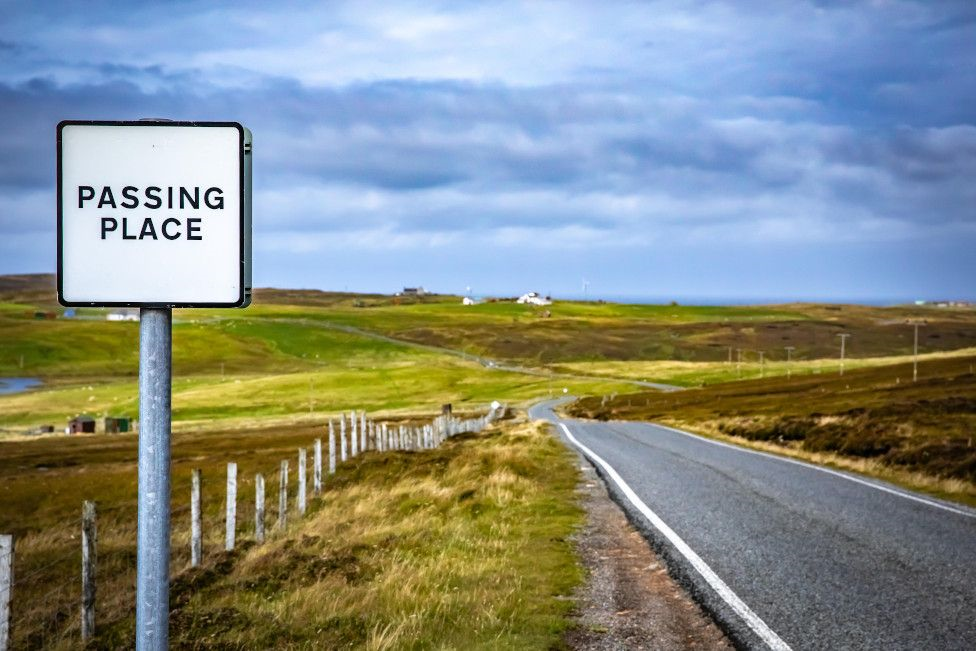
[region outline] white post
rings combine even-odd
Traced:
[[[201,484],[201,469],[193,469],[191,481],[191,566],[195,567],[199,566],[202,560]]]
[[[236,530],[236,507],[237,485],[237,464],[232,462],[227,464],[226,517],[225,550],[229,551],[233,550],[235,546]]]
[[[259,473],[255,477],[255,538],[258,543],[263,543],[265,540],[265,484],[263,475]]]
[[[356,412],[352,411],[350,414],[351,454],[354,457],[358,455],[359,449],[359,444],[357,432],[357,425]]]
[[[347,447],[346,434],[345,415],[343,414],[340,418],[340,461],[345,462],[347,458]]]
[[[300,516],[304,516],[306,509],[306,462],[307,457],[305,448],[299,449],[298,466],[298,490],[297,495],[298,509]]]
[[[314,494],[320,494],[322,487],[322,450],[321,439],[316,439],[314,444],[313,473],[313,488]]]
[[[361,444],[360,447],[361,451],[365,452],[367,448],[367,438],[366,415],[365,410],[360,412],[360,440]]]
[[[93,636],[95,631],[95,620],[96,574],[97,550],[96,507],[94,502],[86,500],[83,504],[82,535],[82,592],[81,615],[81,636],[83,642],[90,640]]]
[[[287,526],[287,494],[288,472],[288,460],[281,461],[279,479],[279,515],[278,526],[279,530],[284,531]]]
[[[0,651],[5,651],[9,648],[10,632],[10,605],[14,580],[13,570],[14,566],[14,540],[12,535],[0,535]]]
[[[335,437],[334,424],[331,419],[329,422],[329,474],[335,474],[336,470],[336,441]]]

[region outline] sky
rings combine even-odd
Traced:
[[[178,119],[240,121],[254,133],[254,286],[390,292],[418,284],[437,292],[509,295],[531,290],[565,296],[623,297],[716,301],[976,299],[976,3],[902,0],[565,2],[9,2],[0,0],[0,273],[53,272],[56,266],[55,127],[60,119]]]

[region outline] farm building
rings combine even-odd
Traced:
[[[549,297],[541,297],[538,293],[533,291],[534,292],[529,292],[519,297],[516,302],[519,304],[527,304],[544,306],[547,305],[551,305],[552,301]]]
[[[67,429],[67,433],[71,434],[84,433],[95,433],[96,420],[88,415],[81,415],[70,420]]]
[[[125,433],[133,430],[132,424],[132,419],[128,417],[105,417],[105,433],[109,434],[116,433]]]

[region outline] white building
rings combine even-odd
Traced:
[[[476,301],[475,300],[467,296],[462,299],[462,305],[475,305]]]
[[[542,297],[536,292],[528,292],[518,298],[516,302],[519,304],[527,304],[544,306],[552,304],[552,301],[547,297]]]
[[[138,310],[134,309],[125,309],[109,312],[106,316],[107,321],[131,321],[138,322],[140,319]]]

